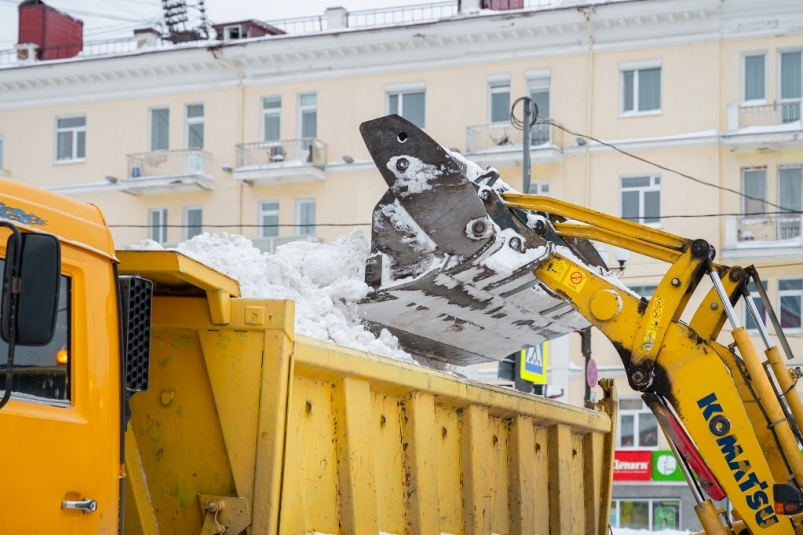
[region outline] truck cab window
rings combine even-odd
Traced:
[[[71,278],[61,275],[60,280],[59,303],[56,327],[54,337],[48,345],[39,347],[17,346],[15,350],[12,394],[12,398],[17,400],[50,403],[61,405],[70,405],[70,376],[72,360],[70,338]],[[0,339],[0,396],[5,387],[8,344]],[[0,273],[4,269],[4,260],[0,258]]]

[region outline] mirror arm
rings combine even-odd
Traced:
[[[13,386],[12,382],[13,378],[14,358],[16,338],[17,309],[19,290],[19,279],[21,267],[22,249],[22,236],[16,225],[10,222],[0,220],[0,227],[6,227],[10,229],[17,244],[14,248],[14,259],[8,259],[8,247],[6,253],[6,262],[13,261],[12,274],[8,289],[11,293],[9,310],[10,316],[9,320],[10,326],[4,392],[2,399],[0,399],[0,410],[6,405],[10,398]]]

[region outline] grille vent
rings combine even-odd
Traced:
[[[119,280],[122,303],[122,315],[125,362],[125,385],[128,392],[143,392],[148,390],[151,335],[151,317],[153,286],[152,281],[136,276],[122,276]]]

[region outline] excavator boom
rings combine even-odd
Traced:
[[[707,534],[767,534],[800,534],[803,511],[803,439],[797,422],[803,421],[803,404],[794,386],[799,374],[790,374],[746,290],[749,279],[761,282],[754,269],[716,265],[714,249],[705,241],[684,238],[552,198],[518,194],[501,182],[494,170],[484,171],[444,148],[411,123],[395,115],[362,123],[361,134],[389,189],[373,212],[372,253],[366,265],[366,282],[375,290],[359,305],[366,323],[377,330],[388,329],[413,354],[461,365],[503,358],[518,350],[593,324],[611,341],[621,358],[631,387],[644,395],[681,463],[697,502],[696,511]],[[667,272],[649,301],[629,290],[609,271],[589,240],[621,247],[667,263]],[[739,321],[733,306],[743,297],[766,346],[764,361]],[[687,325],[680,320],[699,284],[708,277],[713,285]],[[733,342],[724,344],[717,341],[726,322],[730,324]],[[734,509],[732,516],[712,503],[727,497]],[[777,321],[772,321],[783,348],[789,349]],[[771,312],[763,287],[759,293]]]

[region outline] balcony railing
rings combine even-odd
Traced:
[[[256,167],[268,169],[281,169],[293,167],[310,166],[323,170],[327,160],[327,147],[325,143],[315,138],[303,138],[299,139],[270,141],[240,144],[237,145],[237,153],[238,169]]]
[[[182,149],[178,150],[156,151],[128,155],[128,178],[133,179],[149,177],[174,176],[184,176],[208,174],[210,167],[209,163],[210,157],[209,153],[199,149]]]
[[[275,254],[277,247],[289,243],[297,241],[304,241],[314,243],[323,243],[323,239],[313,235],[291,235],[289,236],[263,237],[252,239],[253,245],[262,251],[271,254]]]
[[[801,234],[801,216],[797,214],[774,216],[729,216],[726,221],[726,245],[734,245],[744,247],[767,245],[771,243],[786,242],[793,240],[799,241]]]
[[[73,57],[114,56],[136,51],[145,47],[150,49],[175,46],[170,43],[164,42],[157,37],[152,39],[137,36],[122,38],[77,42],[36,48],[36,59],[40,61],[56,60]],[[0,50],[0,66],[19,63],[22,59],[18,57],[18,50],[14,49]]]
[[[728,133],[751,127],[767,127],[783,125],[799,122],[801,118],[801,100],[754,106],[737,103],[728,104]]]
[[[508,150],[522,147],[523,132],[515,128],[509,123],[493,123],[489,124],[470,126],[466,128],[466,147],[468,153],[487,151],[497,151]],[[539,120],[531,129],[531,147],[555,145],[557,144],[554,138],[557,129],[548,123],[549,119]]]

